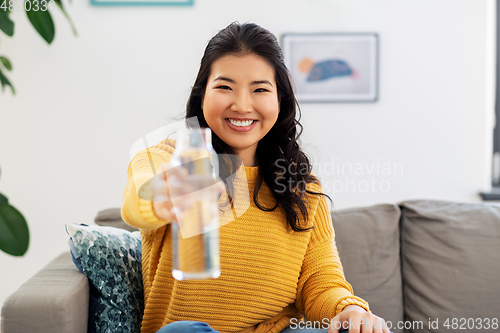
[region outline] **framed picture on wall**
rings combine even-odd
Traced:
[[[299,102],[375,102],[378,98],[378,35],[374,33],[327,33],[323,34],[283,34],[281,42],[286,64],[291,73],[294,82],[296,97]]]
[[[91,5],[161,5],[182,6],[192,6],[195,0],[91,0]]]

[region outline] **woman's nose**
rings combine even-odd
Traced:
[[[235,98],[232,103],[231,108],[232,111],[243,112],[247,112],[252,111],[252,104],[251,97],[247,94],[249,93],[239,93]]]

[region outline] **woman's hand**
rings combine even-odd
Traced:
[[[349,329],[349,333],[390,333],[385,322],[385,320],[367,311],[361,307],[354,305],[348,305],[343,310],[343,311],[333,318],[330,323],[330,328],[328,329],[328,333],[336,333],[345,328]]]
[[[160,166],[159,170],[160,172],[155,176],[150,185],[153,195],[152,199],[153,201],[153,211],[158,218],[163,220],[172,221],[176,219],[174,212],[174,209],[171,198],[171,194],[167,186],[167,177],[176,177],[180,180],[185,179],[187,172],[185,168],[173,168],[170,163],[165,163]]]
[[[188,174],[187,169],[183,167],[174,167],[169,163],[165,163],[160,166],[159,170],[160,172],[155,176],[150,185],[153,193],[153,210],[156,216],[160,219],[168,221],[177,221],[175,211],[179,212],[188,208],[192,205],[192,201],[190,199],[191,195],[195,190],[187,180]],[[225,188],[225,187],[222,181],[217,182],[217,190],[220,194]],[[183,196],[182,200],[176,200],[176,203],[174,207],[172,199],[179,196]]]

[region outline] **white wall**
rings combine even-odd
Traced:
[[[148,7],[94,7],[87,1],[64,2],[80,36],[75,38],[62,14],[55,11],[56,39],[50,47],[37,35],[21,11],[13,14],[17,29],[13,40],[0,35],[0,52],[11,59],[15,68],[10,77],[19,93],[13,98],[9,89],[0,95],[0,189],[27,218],[31,232],[30,249],[24,258],[16,258],[0,253],[0,303],[33,274],[58,254],[68,249],[64,223],[91,223],[99,210],[120,206],[126,178],[130,146],[143,135],[168,123],[169,117],[182,114],[206,43],[216,32],[234,20],[257,22],[279,36],[286,32],[377,32],[380,36],[380,95],[378,103],[302,104],[303,143],[317,167],[326,192],[332,196],[337,209],[410,199],[427,198],[479,202],[478,192],[489,188],[494,76],[494,5],[492,0],[415,0],[409,1],[381,0],[254,0],[250,1],[198,0],[192,8]],[[363,175],[331,173],[332,162],[336,170],[346,163]],[[360,170],[358,163],[367,163]]]

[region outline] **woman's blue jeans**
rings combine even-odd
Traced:
[[[195,321],[179,321],[168,324],[156,332],[159,333],[210,333],[219,332],[212,329],[207,323]],[[295,329],[287,328],[281,332],[284,333],[327,333],[328,329]]]

